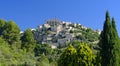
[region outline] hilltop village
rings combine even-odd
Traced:
[[[67,22],[56,19],[51,19],[53,20],[47,20],[45,24],[41,25],[40,25],[35,29],[32,30],[34,34],[35,40],[36,38],[37,43],[43,44],[48,43],[46,44],[50,44],[54,47],[56,47],[60,45],[60,46],[64,46],[65,44],[75,40],[87,42],[94,42],[96,41],[98,37],[101,32],[100,30],[93,30],[90,28],[88,28],[82,25],[77,23]]]

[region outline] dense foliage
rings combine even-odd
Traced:
[[[74,66],[75,61],[76,51],[75,49],[71,44],[62,54],[60,57],[59,61],[58,62],[58,66]]]
[[[94,56],[93,52],[87,44],[83,43],[80,44],[78,49],[76,49],[71,45],[63,52],[58,61],[58,66],[93,66],[97,64],[95,61],[96,59],[95,58],[95,54]]]
[[[31,30],[29,29],[27,29],[24,33],[22,37],[21,36],[22,46],[21,44],[22,49],[24,49],[28,52],[33,52],[33,51],[35,47],[36,43],[34,39],[34,37]]]
[[[94,57],[92,50],[85,44],[84,44],[80,45],[80,46],[77,51],[76,65],[79,66],[94,66],[95,59],[95,55]]]
[[[106,13],[105,23],[104,24],[102,33],[101,33],[99,42],[98,44],[99,34],[95,33],[92,29],[82,29],[80,25],[75,26],[71,25],[69,25],[73,27],[77,30],[70,31],[70,33],[74,33],[76,39],[73,40],[68,43],[64,44],[64,46],[59,45],[57,48],[52,48],[52,44],[48,44],[44,43],[45,44],[40,44],[33,38],[35,38],[31,29],[27,29],[22,33],[20,33],[20,29],[15,22],[11,21],[6,21],[2,19],[0,21],[0,66],[120,66],[120,45],[120,40],[118,35],[114,18],[113,17],[111,21],[110,18],[108,11]],[[57,40],[54,38],[51,40],[55,42]],[[58,36],[61,37],[66,37],[64,36]],[[47,36],[47,34],[49,33],[45,32]],[[50,30],[49,28],[48,32]]]
[[[120,45],[119,40],[118,33],[117,32],[115,23],[114,18],[112,18],[112,22],[111,23],[110,17],[108,11],[106,13],[106,17],[105,22],[103,28],[103,30],[100,37],[101,37],[99,46],[101,47],[100,53],[101,55],[101,62],[102,66],[120,66],[120,62],[119,64],[120,60],[120,57],[119,59],[120,53],[120,48],[119,50],[120,46],[119,43]]]

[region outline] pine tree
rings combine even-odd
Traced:
[[[27,52],[33,52],[34,49],[36,45],[36,40],[35,42],[34,37],[32,31],[28,28],[24,33],[22,37],[21,36],[22,45],[22,49],[26,49]]]
[[[20,30],[18,26],[17,26],[15,22],[11,21],[8,21],[5,25],[3,29],[3,37],[10,45],[18,48],[19,46],[19,49],[21,45],[20,44]]]

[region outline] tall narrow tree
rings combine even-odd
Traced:
[[[103,30],[100,37],[101,37],[99,45],[101,48],[100,52],[101,54],[101,59],[102,57],[101,61],[101,65],[104,66],[120,66],[119,63],[120,62],[118,58],[115,57],[119,56],[119,52],[120,54],[119,49],[119,40],[116,27],[115,23],[114,18],[112,18],[112,22],[111,24],[110,17],[108,11],[106,13],[106,17],[105,22],[103,28]]]
[[[105,22],[103,28],[103,30],[101,34],[100,46],[101,48],[101,55],[102,59],[101,64],[103,66],[108,66],[108,65],[110,62],[111,55],[110,42],[110,36],[111,28],[110,17],[108,11],[106,13],[106,17]]]
[[[111,42],[112,46],[113,44],[112,53],[112,59],[110,61],[110,66],[120,66],[120,56],[119,58],[120,54],[120,45],[118,33],[117,31],[115,21],[113,17],[112,19],[112,29]]]

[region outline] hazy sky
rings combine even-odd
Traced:
[[[100,29],[102,30],[103,25],[105,18],[105,14],[106,10],[108,10],[110,14],[111,18],[114,17],[117,25],[117,28],[119,31],[120,34],[120,16],[120,0],[0,0],[0,19],[11,20],[15,21],[19,26],[21,30],[25,30],[27,28],[36,28],[38,25],[46,23],[45,22],[45,20],[55,18],[57,18],[64,21],[67,21],[79,23],[85,26],[90,27],[94,29]]]

